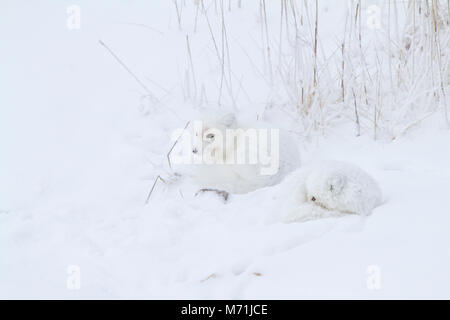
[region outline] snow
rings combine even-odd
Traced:
[[[290,75],[289,55],[278,55],[279,6],[266,0],[272,52],[274,86],[270,87],[270,74],[263,43],[258,1],[243,3],[241,10],[235,5],[225,15],[230,51],[220,96],[221,68],[205,17],[200,15],[195,28],[196,7],[192,1],[178,2],[182,22],[181,31],[173,1],[77,1],[81,10],[81,29],[67,29],[67,8],[73,1],[4,1],[0,3],[0,58],[2,62],[0,78],[0,298],[144,298],[247,299],[356,298],[367,299],[428,298],[450,298],[450,205],[448,199],[450,187],[450,134],[443,119],[442,103],[431,103],[424,90],[413,96],[409,92],[419,81],[399,93],[388,92],[382,105],[376,140],[373,136],[370,109],[361,107],[361,135],[356,136],[351,89],[345,103],[331,103],[339,93],[326,82],[321,82],[322,96],[312,95],[309,114],[301,108],[302,117],[295,116],[298,75]],[[245,194],[232,194],[226,203],[214,193],[195,194],[200,188],[185,175],[178,176],[169,168],[166,156],[173,143],[170,136],[175,129],[184,127],[196,112],[213,108],[226,109],[254,120],[256,116],[295,135],[303,164],[340,161],[360,167],[376,181],[384,197],[370,215],[348,215],[285,224],[288,201],[293,195],[289,180]],[[320,1],[320,60],[328,61],[344,30],[335,26],[347,9],[329,1]],[[214,1],[206,2],[218,50],[222,52],[219,14],[215,14]],[[98,41],[102,40],[148,88],[144,89]],[[72,276],[70,266],[79,267],[80,289],[67,285]],[[312,36],[306,32],[298,37],[305,53]],[[357,103],[364,101],[361,86],[354,85]],[[146,204],[147,196],[158,174],[166,182],[158,181]],[[360,83],[362,77],[345,76],[350,84]],[[448,47],[441,47],[445,54],[442,65],[448,65]],[[320,72],[323,80],[331,68],[333,61]],[[370,102],[377,103],[373,89],[369,88]],[[389,81],[377,78],[384,91]],[[278,58],[285,67],[275,71]],[[388,68],[386,59],[382,61],[384,73]],[[382,37],[369,29],[365,34]],[[355,72],[361,72],[355,57]],[[281,83],[282,74],[290,83]],[[193,61],[187,53],[188,41]],[[372,42],[367,36],[363,46]],[[306,53],[303,61],[310,64]]]

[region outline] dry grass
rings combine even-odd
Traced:
[[[369,12],[365,12],[364,3],[360,0],[346,0],[347,11],[339,27],[343,32],[335,42],[335,48],[324,49],[320,35],[321,25],[326,22],[320,21],[321,1],[293,0],[280,0],[277,12],[269,10],[268,1],[259,0],[255,16],[259,16],[260,34],[258,46],[263,58],[260,65],[244,47],[230,41],[228,16],[247,4],[230,0],[227,5],[221,0],[200,0],[195,3],[194,31],[198,32],[201,18],[205,19],[211,40],[211,47],[217,58],[219,76],[218,105],[232,105],[235,109],[239,106],[238,92],[244,92],[248,102],[256,99],[248,94],[242,81],[233,68],[232,51],[234,59],[249,59],[258,77],[264,79],[267,96],[276,96],[276,100],[265,102],[272,107],[288,108],[297,114],[300,130],[304,136],[317,132],[325,133],[336,124],[347,121],[354,122],[357,129],[356,135],[369,134],[375,139],[382,138],[393,139],[404,132],[410,126],[431,113],[442,113],[443,122],[449,124],[447,93],[450,83],[450,59],[448,49],[450,45],[449,0],[399,1],[391,0],[379,2],[381,25],[380,30],[369,30],[366,26]],[[190,6],[190,2],[175,1],[178,20],[181,28],[181,6]],[[188,40],[189,73],[194,76],[194,63]],[[190,99],[198,99],[199,95],[192,93]],[[211,92],[204,92],[205,96],[213,96]],[[278,24],[270,23],[276,17]]]

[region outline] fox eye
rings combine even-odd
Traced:
[[[216,136],[214,134],[210,133],[211,134],[207,134],[206,137],[206,138],[211,139],[212,139]]]

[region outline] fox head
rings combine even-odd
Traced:
[[[211,162],[218,163],[226,160],[228,148],[226,138],[226,130],[236,128],[237,124],[236,119],[234,114],[226,114],[219,117],[210,117],[194,123],[194,140],[192,150],[194,157],[203,158],[208,157]]]
[[[333,207],[334,202],[342,196],[347,183],[347,179],[345,175],[337,173],[333,173],[331,176],[327,176],[320,173],[318,174],[314,174],[309,177],[306,182],[307,186],[307,193],[306,195],[309,200],[310,201],[320,206],[324,206],[327,204],[328,209],[337,209]]]
[[[381,192],[376,182],[365,172],[355,166],[350,166],[346,164],[331,162],[333,163],[325,163],[311,172],[305,180],[305,200],[312,204],[332,211],[336,210],[342,213],[349,213],[366,215],[370,214],[371,210],[381,202]]]

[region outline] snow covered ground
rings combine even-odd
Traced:
[[[367,75],[376,75],[366,97],[370,102],[364,107],[363,78],[350,75],[359,72],[357,58],[349,57],[344,80],[349,84],[344,101],[331,104],[341,93],[327,88],[333,76],[329,69],[342,67],[334,59],[344,27],[347,7],[334,1],[319,1],[319,58],[324,68],[319,70],[318,92],[311,94],[308,113],[296,105],[299,84],[308,93],[308,82],[290,74],[289,41],[275,41],[289,35],[280,31],[280,3],[266,1],[267,26],[258,1],[239,1],[223,2],[227,36],[223,36],[220,1],[204,1],[208,13],[206,17],[193,1],[120,1],[45,1],[5,0],[0,3],[0,251],[0,298],[155,298],[238,299],[365,298],[450,298],[450,133],[445,122],[443,102],[430,103],[424,83],[431,82],[425,76],[386,95],[382,110],[377,91],[390,84],[376,68],[390,69],[386,58],[378,67],[368,68]],[[273,214],[290,190],[275,186],[240,195],[232,195],[227,204],[214,194],[193,195],[200,188],[183,176],[174,175],[165,158],[172,145],[171,132],[185,125],[199,109],[226,108],[241,115],[262,117],[276,126],[290,131],[296,136],[303,164],[332,159],[351,162],[366,170],[380,184],[384,201],[369,217],[351,216],[287,224]],[[365,27],[362,46],[367,49],[381,33]],[[361,104],[360,136],[355,135],[354,101]],[[363,15],[372,3],[381,9],[385,29],[385,1],[363,1]],[[449,71],[448,47],[442,46],[441,69]],[[369,108],[373,103],[377,119],[375,139]],[[304,74],[312,75],[311,62],[304,54]],[[265,27],[269,32],[272,56],[267,57]],[[158,174],[166,181],[158,181],[147,203],[146,198]],[[132,76],[99,41],[100,39],[135,76]],[[308,47],[308,40],[299,34],[300,51]],[[448,91],[450,72],[440,77]],[[304,23],[314,26],[314,16],[304,16]],[[417,55],[416,75],[425,64]]]

